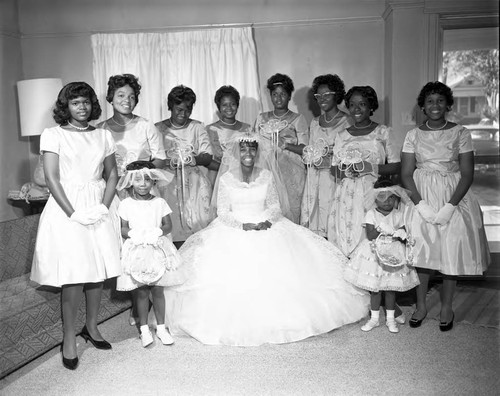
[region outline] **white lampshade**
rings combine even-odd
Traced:
[[[42,79],[35,79],[19,81],[17,83],[20,115],[21,131],[21,136],[31,136],[40,135],[45,128],[57,125],[53,119],[53,110],[58,94],[62,88],[62,83],[61,79],[53,78],[46,78]]]

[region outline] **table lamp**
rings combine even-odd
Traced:
[[[42,135],[41,134],[45,128],[57,125],[52,117],[54,104],[60,91],[63,87],[61,79],[55,78],[43,78],[41,79],[34,79],[19,81],[17,83],[20,116],[21,132],[21,137]],[[43,173],[43,165],[41,159],[40,155],[33,177],[33,181],[38,185],[45,186],[45,181]]]

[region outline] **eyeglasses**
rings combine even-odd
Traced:
[[[330,99],[334,94],[335,96],[335,92],[324,92],[326,93],[318,94],[314,94],[315,99],[318,100]]]

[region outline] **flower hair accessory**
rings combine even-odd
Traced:
[[[150,179],[155,181],[160,180],[171,182],[162,171],[157,169],[150,169],[145,167],[141,169],[135,170],[127,170],[125,174],[121,177],[118,183],[116,189],[119,191],[131,187],[134,180],[136,180],[138,176],[143,179],[147,176]]]
[[[234,135],[234,141],[239,143],[240,142],[255,142],[259,143],[260,139],[259,135],[253,132],[241,132]]]

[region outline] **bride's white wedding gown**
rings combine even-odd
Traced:
[[[368,314],[369,295],[343,280],[343,270],[346,260],[342,253],[330,243],[307,229],[293,223],[281,215],[277,194],[270,171],[263,170],[254,182],[249,184],[241,182],[228,172],[221,177],[218,200],[218,218],[203,230],[190,237],[180,250],[183,259],[192,272],[185,285],[166,289],[167,321],[173,334],[187,334],[205,344],[218,345],[256,346],[265,343],[284,343],[296,341],[327,332],[346,324],[356,322]],[[242,223],[258,223],[269,219],[273,225],[270,229],[263,231],[243,231]]]

